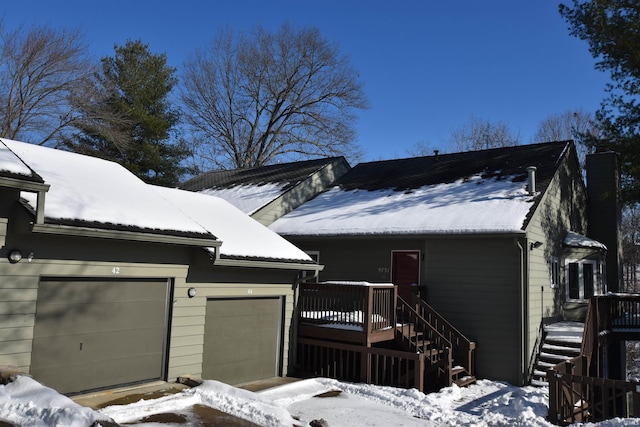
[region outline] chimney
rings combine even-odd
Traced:
[[[621,209],[619,197],[619,186],[620,182],[618,165],[615,152],[598,152],[586,155],[587,203],[587,218],[588,224],[587,231],[588,237],[607,245],[606,264],[606,277],[608,292],[618,292],[622,290],[623,281],[622,268]]]
[[[528,178],[528,183],[527,181],[529,195],[534,195],[536,191],[536,175],[535,175],[537,168],[534,166],[529,166],[528,168],[527,166]]]

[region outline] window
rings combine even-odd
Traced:
[[[551,287],[554,288],[558,288],[560,285],[560,266],[559,259],[556,257],[551,257],[550,259],[551,277],[550,276],[551,283]]]
[[[566,282],[567,300],[582,301],[587,300],[598,292],[596,279],[597,269],[597,262],[594,260],[567,260],[565,265],[566,277]]]

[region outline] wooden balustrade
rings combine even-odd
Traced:
[[[299,335],[309,337],[359,343],[369,345],[373,342],[385,341],[393,338],[396,318],[396,307],[397,287],[389,285],[353,284],[329,283],[325,284],[305,284],[300,284],[298,303],[298,326]]]

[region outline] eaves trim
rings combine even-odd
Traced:
[[[32,229],[34,233],[50,234],[94,238],[101,238],[152,243],[160,243],[189,246],[204,247],[219,247],[222,243],[220,240],[214,239],[178,236],[139,232],[101,229],[84,227],[78,227],[62,225],[42,224],[33,224]]]
[[[249,268],[269,268],[274,269],[297,270],[306,270],[321,271],[324,269],[324,265],[309,263],[287,262],[278,261],[250,260],[227,259],[219,258],[214,261],[214,266],[244,267]]]

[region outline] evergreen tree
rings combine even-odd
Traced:
[[[172,141],[179,118],[178,110],[173,108],[168,97],[177,82],[176,70],[166,65],[166,54],[152,54],[147,45],[139,41],[127,41],[124,46],[115,46],[115,56],[101,58],[102,70],[94,79],[94,90],[75,100],[76,108],[82,111],[83,119],[76,126],[77,132],[74,137],[66,140],[64,145],[73,151],[99,157],[120,163],[146,182],[158,185],[175,186],[188,169],[180,164],[190,153],[185,143]]]
[[[571,34],[589,43],[590,52],[596,60],[596,69],[610,72],[611,82],[607,86],[608,97],[604,99],[596,116],[600,134],[588,137],[586,142],[595,147],[612,150],[618,154],[621,166],[623,195],[627,202],[640,202],[640,106],[638,102],[640,94],[640,3],[636,0],[573,0],[572,7],[560,4],[560,14],[569,22]]]

